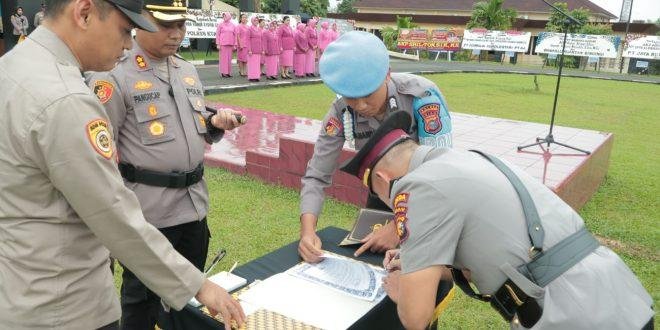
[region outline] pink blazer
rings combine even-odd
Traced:
[[[306,34],[305,34],[304,30],[298,29],[295,33],[294,39],[295,41],[296,47],[294,53],[298,54],[302,53],[306,53],[309,47],[309,46]]]
[[[278,28],[277,32],[278,38],[279,38],[282,45],[283,50],[293,50],[295,47],[294,35],[292,30],[290,26],[286,25],[283,25]]]
[[[230,21],[228,22],[223,22],[218,25],[216,32],[216,44],[220,46],[234,46],[236,43],[236,37],[237,27]]]
[[[245,24],[238,24],[237,28],[237,32],[238,38],[239,48],[243,48],[248,47],[249,37],[249,27]]]
[[[281,45],[279,37],[277,35],[277,31],[265,30],[263,34],[265,42],[264,43],[266,55],[279,55],[281,52]]]
[[[318,46],[318,35],[316,30],[314,27],[308,26],[305,31],[306,36],[308,40],[308,43],[310,48]]]
[[[257,26],[252,26],[250,27],[249,28],[249,34],[248,51],[251,51],[253,53],[260,53],[263,51],[262,38],[263,30]]]
[[[322,29],[319,33],[319,47],[324,50],[327,46],[332,40],[331,41],[332,36],[332,32],[330,30],[326,29]]]

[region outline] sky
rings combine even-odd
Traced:
[[[660,0],[633,0],[632,20],[650,20],[654,21],[660,17]],[[590,0],[594,3],[607,10],[618,17],[620,14],[623,0]],[[342,1],[339,0],[330,0],[330,7],[337,7],[335,6]]]
[[[654,21],[660,17],[660,0],[633,0],[631,20],[650,20]],[[590,1],[605,9],[617,16],[620,16],[623,0],[592,0]]]

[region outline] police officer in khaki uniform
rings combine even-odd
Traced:
[[[160,29],[154,33],[138,30],[131,50],[127,52],[111,72],[93,74],[87,81],[106,108],[119,154],[119,168],[127,186],[136,193],[146,219],[166,236],[178,252],[192,262],[198,269],[203,270],[206,259],[210,235],[206,218],[209,206],[207,188],[203,176],[203,160],[206,143],[218,142],[225,130],[238,127],[237,112],[222,109],[215,115],[205,109],[202,85],[194,66],[176,55],[180,43],[185,35],[186,9],[176,0],[144,0],[145,7],[152,22]],[[121,329],[154,329],[160,304],[158,296],[146,288],[132,272],[124,270],[121,294],[122,316]]]
[[[345,34],[326,48],[319,64],[321,77],[326,85],[340,96],[332,105],[323,122],[323,126],[316,143],[313,156],[309,162],[305,175],[302,179],[301,200],[301,239],[298,252],[307,262],[319,262],[321,253],[321,242],[316,233],[316,225],[324,200],[324,189],[331,184],[332,176],[338,166],[337,161],[345,142],[358,151],[384,119],[395,112],[404,112],[420,117],[409,129],[414,137],[430,145],[441,147],[451,147],[451,123],[446,102],[435,84],[426,78],[408,74],[389,72],[389,54],[382,41],[370,33],[355,31]],[[396,246],[398,242],[392,222],[382,229],[366,237],[356,256],[369,249],[373,252],[383,252]],[[367,208],[389,209],[377,199],[370,196]]]
[[[421,329],[427,325],[433,314],[433,293],[447,266],[453,267],[454,280],[469,295],[489,302],[514,328],[565,329],[653,329],[652,299],[632,272],[616,254],[600,244],[585,228],[582,218],[546,186],[523,171],[484,153],[418,146],[405,131],[412,121],[408,114],[398,113],[389,118],[358,153],[341,169],[358,177],[394,210],[397,232],[401,242],[401,251],[388,251],[383,264],[393,272],[383,281],[388,294],[398,305],[398,313],[406,328]],[[478,295],[468,284],[468,277],[478,290]]]
[[[241,323],[244,318],[240,305],[221,288],[206,279],[198,269],[174,250],[161,233],[145,221],[135,194],[126,188],[117,167],[117,154],[108,117],[98,99],[85,84],[81,72],[91,70],[110,70],[125,50],[131,47],[131,30],[136,25],[156,32],[155,27],[141,15],[143,1],[125,0],[50,0],[44,23],[25,40],[0,59],[0,191],[0,322],[0,329],[117,329],[120,309],[109,267],[109,253],[116,257],[176,310],[181,309],[194,296],[213,310]]]

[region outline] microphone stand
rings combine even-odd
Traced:
[[[548,135],[544,138],[536,138],[536,142],[534,143],[522,146],[518,146],[517,149],[519,151],[526,148],[539,145],[547,144],[548,149],[552,143],[581,152],[589,155],[591,152],[556,141],[553,136],[553,132],[556,110],[557,101],[563,66],[565,47],[569,25],[571,24],[582,25],[582,23],[555,6],[549,3],[545,0],[541,0],[546,4],[566,17],[564,24],[564,32],[561,56],[559,62],[559,66],[556,86],[550,126]]]

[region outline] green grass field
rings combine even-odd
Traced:
[[[660,184],[658,159],[660,154],[656,135],[660,122],[658,118],[658,104],[660,89],[658,85],[573,78],[562,78],[556,125],[583,128],[614,133],[615,139],[608,175],[599,190],[580,212],[591,231],[609,239],[614,250],[621,255],[652,295],[656,305],[660,297],[660,241],[659,208]],[[211,252],[223,246],[229,253],[215,270],[227,269],[235,260],[244,263],[298,238],[298,193],[293,190],[266,184],[248,177],[235,175],[221,169],[209,169],[206,176],[211,196],[210,224],[213,232]],[[506,74],[439,74],[429,76],[442,90],[452,111],[473,114],[544,123],[549,123],[556,77],[538,76],[540,91],[534,89],[533,76]],[[225,103],[318,119],[324,116],[334,96],[323,84],[296,87],[278,88],[214,95],[207,98]],[[459,293],[441,319],[440,327],[458,329],[509,328],[487,304],[474,301]],[[358,210],[354,206],[330,200],[325,203],[319,226],[336,226],[348,229]]]

